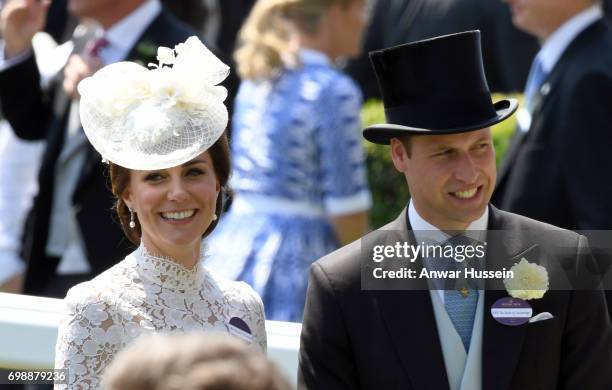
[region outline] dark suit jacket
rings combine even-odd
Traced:
[[[612,229],[612,182],[607,178],[612,170],[612,110],[612,29],[607,21],[600,20],[590,26],[575,38],[562,55],[534,99],[534,108],[530,130],[526,133],[518,132],[512,141],[498,175],[498,183],[492,201],[497,207],[568,229]]]
[[[610,109],[612,105],[612,28],[608,20],[600,20],[585,29],[568,47],[544,82],[543,87],[535,97],[530,130],[526,133],[518,132],[513,139],[498,174],[498,183],[491,202],[500,208],[569,229],[612,229],[612,181],[607,180],[608,172],[612,172],[612,115]],[[608,249],[598,250],[598,260],[605,271],[612,263],[612,251]],[[612,291],[607,291],[608,302],[612,303]],[[608,282],[605,288],[612,288]]]
[[[481,0],[380,0],[376,2],[371,21],[364,38],[364,51],[360,57],[350,62],[346,72],[360,84],[365,100],[380,96],[367,52],[403,43],[469,30],[481,29],[483,59],[488,85],[492,92],[514,92],[523,90],[532,59],[539,47],[536,39],[518,30],[513,26],[508,5],[499,1]]]
[[[47,243],[52,202],[55,166],[62,148],[70,106],[70,99],[63,93],[61,82],[47,93],[40,90],[40,79],[34,56],[27,60],[0,73],[0,102],[5,116],[19,137],[31,140],[46,139],[47,143],[39,175],[39,190],[28,218],[24,234],[23,257],[28,262],[24,290],[30,294],[40,294],[49,279],[55,272],[56,264],[46,260],[45,250]],[[101,156],[87,143],[87,154],[72,201],[84,243],[86,255],[92,270],[92,276],[97,275],[123,258],[133,248],[122,232],[119,222],[111,209],[114,201],[110,188],[107,165],[101,163]],[[155,61],[157,46],[173,47],[195,33],[164,10],[154,20],[144,32],[128,55],[128,60],[136,60],[146,64]]]
[[[359,240],[334,252],[312,265],[302,330],[298,377],[300,389],[382,389],[441,390],[449,388],[429,291],[365,291],[361,290],[360,257],[362,244]],[[554,315],[553,319],[514,327],[498,324],[488,312],[495,300],[508,295],[506,291],[487,290],[485,294],[482,354],[482,390],[612,389],[612,331],[601,291],[548,291],[542,299],[530,301],[535,313],[547,311]],[[588,259],[588,249],[585,237],[490,207],[489,230],[503,230],[512,232],[515,239],[501,241],[487,249],[487,261],[512,258],[536,244],[544,245],[537,232],[556,230],[557,245],[564,243],[569,248],[566,261],[575,264]],[[410,242],[414,242],[409,234],[404,211],[399,218],[382,229],[395,231]]]

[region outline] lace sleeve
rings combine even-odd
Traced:
[[[112,307],[103,297],[101,293],[97,292],[90,283],[83,283],[72,288],[65,299],[65,312],[59,327],[55,359],[55,369],[68,368],[68,385],[56,385],[55,389],[75,388],[84,389],[96,389],[100,387],[100,379],[103,371],[123,345],[123,329],[119,324],[113,312]]]
[[[257,345],[263,353],[267,353],[267,338],[265,326],[265,316],[263,303],[259,295],[255,292],[251,286],[243,282],[240,282],[241,287],[240,292],[243,297],[247,314],[251,328],[253,339],[253,345]]]
[[[259,345],[263,353],[267,353],[267,335],[265,325],[265,319],[264,308],[263,303],[259,295],[252,291],[253,307],[253,311],[257,327],[253,330],[254,342]]]

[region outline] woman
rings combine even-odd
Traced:
[[[362,0],[260,0],[255,5],[240,33],[238,49],[235,56],[240,76],[244,80],[237,96],[232,134],[232,150],[235,169],[231,184],[236,196],[230,210],[211,239],[211,268],[229,278],[246,281],[263,297],[267,319],[301,322],[306,291],[308,268],[313,261],[361,236],[367,227],[367,214],[371,201],[366,179],[360,136],[361,129],[359,115],[361,100],[357,87],[349,78],[333,67],[332,62],[340,57],[359,54],[361,33],[364,26],[364,5]]]
[[[127,237],[140,247],[122,261],[92,280],[73,287],[66,297],[67,313],[60,325],[56,353],[56,368],[68,368],[70,388],[99,388],[101,374],[119,350],[141,333],[204,330],[232,333],[265,351],[266,341],[262,303],[252,289],[245,284],[224,280],[201,266],[204,249],[200,243],[214,228],[222,206],[221,190],[228,180],[230,169],[228,146],[224,131],[227,121],[227,112],[223,104],[225,88],[217,86],[227,75],[228,69],[194,36],[173,49],[163,48],[158,49],[159,65],[150,70],[134,63],[118,63],[107,66],[79,84],[81,121],[88,139],[110,165],[112,191],[117,198],[116,210]]]

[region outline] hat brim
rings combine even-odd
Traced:
[[[445,129],[428,129],[392,124],[377,124],[366,127],[363,131],[363,136],[369,141],[378,144],[388,145],[391,138],[399,137],[409,135],[440,135],[467,132],[482,129],[493,125],[503,121],[512,115],[518,107],[517,99],[505,99],[492,104],[497,114],[497,115],[484,121],[482,121],[465,126]]]

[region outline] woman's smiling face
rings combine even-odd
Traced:
[[[200,243],[203,235],[213,220],[217,200],[220,190],[220,185],[215,173],[211,156],[207,151],[180,166],[161,170],[147,171],[131,170],[130,175],[130,182],[123,196],[124,201],[136,214],[142,228],[142,242],[150,252],[176,258],[187,252],[199,251]]]

